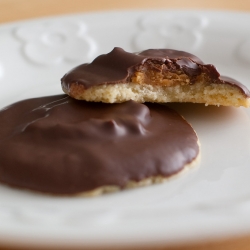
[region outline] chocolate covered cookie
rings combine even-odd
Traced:
[[[221,76],[213,64],[204,64],[198,57],[186,52],[167,49],[151,49],[138,53],[129,53],[120,48],[114,48],[110,53],[98,56],[91,64],[83,64],[69,71],[61,80],[63,91],[67,94],[76,99],[98,102],[115,103],[119,103],[131,100],[142,103],[145,102],[157,102],[161,103],[174,102],[183,102],[204,103],[208,105],[240,106],[249,107],[250,103],[250,92],[245,86],[232,78]]]
[[[54,194],[65,194],[69,195],[76,194],[94,195],[126,188],[160,182],[187,169],[197,162],[200,150],[196,134],[190,125],[179,115],[168,107],[157,104],[142,104],[132,101],[116,104],[94,103],[76,100],[66,95],[59,95],[47,97],[36,98],[18,102],[5,108],[0,111],[0,182],[17,187]]]

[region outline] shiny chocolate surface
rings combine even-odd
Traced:
[[[123,188],[130,180],[139,181],[149,177],[161,175],[167,177],[177,173],[196,158],[199,152],[196,134],[188,123],[174,111],[165,106],[157,104],[141,104],[131,101],[120,104],[93,103],[75,100],[65,95],[51,96],[24,100],[11,105],[0,111],[0,182],[14,186],[55,194],[73,194],[91,190],[107,185],[114,185]]]

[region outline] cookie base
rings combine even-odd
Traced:
[[[95,102],[114,103],[121,103],[129,100],[133,100],[140,103],[149,102],[165,103],[174,102],[181,102],[204,103],[205,105],[230,106],[239,107],[241,106],[246,107],[250,107],[250,98],[246,97],[238,88],[227,84],[209,83],[198,82],[194,84],[170,86],[164,86],[145,84],[131,83],[107,84],[94,86],[88,89],[84,89],[84,86],[80,84],[72,83],[69,89],[63,88],[64,92],[75,99]]]

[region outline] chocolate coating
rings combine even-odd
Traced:
[[[110,53],[98,56],[91,64],[83,64],[73,69],[63,76],[61,80],[62,87],[69,90],[71,84],[75,83],[83,85],[85,89],[87,89],[96,85],[108,84],[125,83],[131,81],[131,77],[135,71],[144,66],[148,63],[152,62],[156,65],[153,69],[161,71],[163,67],[158,67],[156,66],[165,64],[164,70],[167,70],[173,72],[180,69],[191,78],[191,83],[195,82],[195,77],[205,72],[210,78],[212,83],[224,83],[235,86],[240,89],[240,90],[245,96],[250,97],[250,92],[246,87],[237,81],[228,77],[226,81],[221,76],[213,64],[205,64],[197,57],[187,52],[168,49],[151,49],[143,51],[139,53],[129,53],[120,48],[114,48]]]
[[[161,175],[167,177],[177,173],[196,158],[199,152],[196,134],[188,123],[174,111],[164,106],[157,104],[141,104],[131,101],[120,104],[114,104],[92,103],[75,100],[65,95],[36,98],[18,102],[0,111],[0,181],[10,185],[45,192],[57,194],[72,194],[91,190],[106,185],[115,185],[123,188],[129,180],[139,181],[148,177]]]

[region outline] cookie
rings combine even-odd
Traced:
[[[198,138],[191,126],[179,115],[168,107],[158,104],[142,104],[132,101],[116,104],[96,103],[76,100],[66,95],[53,96],[30,99],[18,102],[5,108],[0,111],[0,182],[16,187],[58,195],[95,195],[127,188],[148,185],[152,183],[161,182],[184,171],[197,163],[200,153]]]
[[[146,50],[140,53],[129,53],[120,48],[114,48],[110,53],[98,56],[92,63],[81,65],[73,69],[63,76],[61,80],[62,88],[65,93],[76,99],[89,101],[111,103],[119,103],[131,100],[142,103],[147,102],[157,102],[161,103],[176,102],[183,102],[204,103],[207,105],[240,106],[249,107],[250,103],[250,92],[245,86],[232,78],[221,76],[215,67],[210,64],[205,64],[197,57],[189,53],[181,51],[166,49],[152,49]]]

